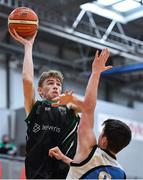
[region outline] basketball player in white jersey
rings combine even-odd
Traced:
[[[118,162],[116,158],[116,154],[129,144],[131,137],[131,131],[129,127],[124,123],[118,120],[110,119],[103,122],[104,127],[99,137],[98,143],[93,129],[94,127],[94,113],[96,105],[97,93],[98,86],[101,73],[106,70],[111,68],[111,66],[106,66],[105,64],[109,56],[109,52],[108,49],[104,49],[99,56],[98,51],[97,52],[95,58],[92,64],[92,71],[86,90],[83,109],[78,131],[78,146],[76,154],[73,160],[69,158],[62,153],[58,147],[55,147],[50,150],[49,153],[50,156],[59,160],[62,160],[71,166],[68,174],[67,179],[125,179],[126,175],[123,169]],[[66,94],[63,96],[59,96],[58,101],[59,99],[59,104],[66,102],[66,95],[68,100],[74,103],[72,97],[72,93]],[[68,97],[71,96],[71,98]]]

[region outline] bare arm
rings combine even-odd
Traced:
[[[82,153],[82,152],[84,153],[86,149],[90,150],[93,146],[93,145],[97,144],[96,138],[94,132],[93,133],[94,121],[94,112],[96,104],[98,87],[100,76],[102,72],[106,70],[111,68],[111,66],[105,66],[105,64],[109,56],[109,52],[108,49],[104,49],[99,56],[97,50],[95,58],[92,64],[92,72],[90,77],[88,83],[86,90],[84,102],[84,108],[82,112],[82,115],[79,127],[78,136],[79,148],[78,152]]]
[[[95,109],[97,97],[98,86],[99,82],[100,76],[102,72],[112,68],[112,66],[107,66],[105,65],[109,57],[109,52],[107,48],[105,50],[104,48],[100,54],[99,56],[98,50],[96,53],[94,61],[93,59],[92,68],[92,72],[88,82],[85,94],[84,105],[85,103],[85,111],[89,111],[93,112]],[[86,105],[87,103],[88,105],[88,106]],[[93,124],[92,122],[91,124]]]
[[[27,114],[27,116],[30,112],[35,102],[34,85],[34,71],[32,55],[32,50],[34,41],[37,33],[30,39],[28,40],[21,37],[14,31],[14,33],[11,33],[9,29],[10,35],[17,41],[24,45],[24,49],[25,51],[24,55],[23,68],[22,77],[23,75],[23,88],[24,94],[25,106],[25,110]]]
[[[51,148],[49,151],[49,155],[50,157],[54,157],[59,160],[61,160],[66,163],[69,164],[70,164],[70,162],[74,161],[62,153],[58,147],[53,147],[55,148]]]

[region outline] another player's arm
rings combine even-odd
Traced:
[[[9,30],[11,35],[13,38],[19,42],[24,45],[25,51],[24,55],[23,70],[22,74],[23,78],[23,86],[24,94],[25,106],[25,110],[27,114],[27,116],[30,112],[35,102],[35,98],[34,85],[34,71],[32,55],[32,50],[34,41],[37,33],[30,39],[29,40],[25,39],[20,36],[14,31],[14,33],[11,33],[11,31]]]
[[[59,160],[61,160],[67,164],[70,164],[73,160],[68,157],[62,153],[60,149],[57,147],[53,147],[55,148],[51,148],[49,151],[49,155],[50,157],[54,157]]]
[[[85,149],[94,147],[92,146],[96,144],[97,144],[96,138],[93,130],[94,126],[94,112],[96,104],[98,87],[100,76],[102,72],[106,70],[111,68],[111,66],[105,66],[105,64],[109,56],[109,52],[108,49],[104,49],[101,53],[102,54],[98,55],[98,50],[97,52],[94,60],[92,64],[92,72],[90,77],[88,83],[86,90],[83,109],[82,114],[81,120],[79,126],[78,134],[79,146],[79,151],[80,153],[84,153]]]

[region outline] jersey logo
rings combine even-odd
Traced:
[[[66,114],[66,107],[60,106],[58,107],[60,112],[62,115]]]
[[[98,177],[98,179],[102,179],[100,180],[104,179],[108,179],[109,180],[113,178],[110,176],[111,175],[104,171],[101,171]]]
[[[45,111],[51,111],[51,107],[45,107]]]
[[[62,130],[58,127],[49,125],[45,125],[43,124],[41,129],[47,131],[55,132],[60,133],[60,130]]]
[[[103,165],[99,166],[98,166],[91,169],[84,174],[81,178],[82,179],[99,179],[103,180],[108,179],[108,180],[113,179],[123,179],[125,178],[125,174],[123,170],[118,167],[116,167],[108,165],[102,166]]]
[[[36,133],[39,131],[40,131],[40,125],[39,125],[36,123],[35,123],[32,130],[35,134]]]

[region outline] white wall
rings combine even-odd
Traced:
[[[134,104],[134,109],[137,109],[139,111],[143,111],[143,102],[141,102],[135,101]]]
[[[12,69],[10,72],[10,94],[11,92],[10,99],[10,105],[11,109],[15,109],[18,108],[23,107],[24,103],[22,84],[22,74],[19,73]]]
[[[5,109],[1,109],[0,107],[0,141],[1,139],[4,134],[8,134],[8,129],[9,131],[8,127],[8,123],[9,123],[8,119],[9,115],[9,111]]]
[[[11,81],[10,85],[11,89],[11,98],[10,96],[11,107],[10,105],[11,109],[17,109],[23,107],[24,107],[24,100],[23,91],[22,76],[22,72],[16,72],[15,70],[11,70],[10,83]],[[37,91],[38,78],[36,76],[35,79],[35,94],[36,98],[40,98]]]
[[[5,69],[1,63],[0,64],[0,108],[6,108],[6,73]]]

